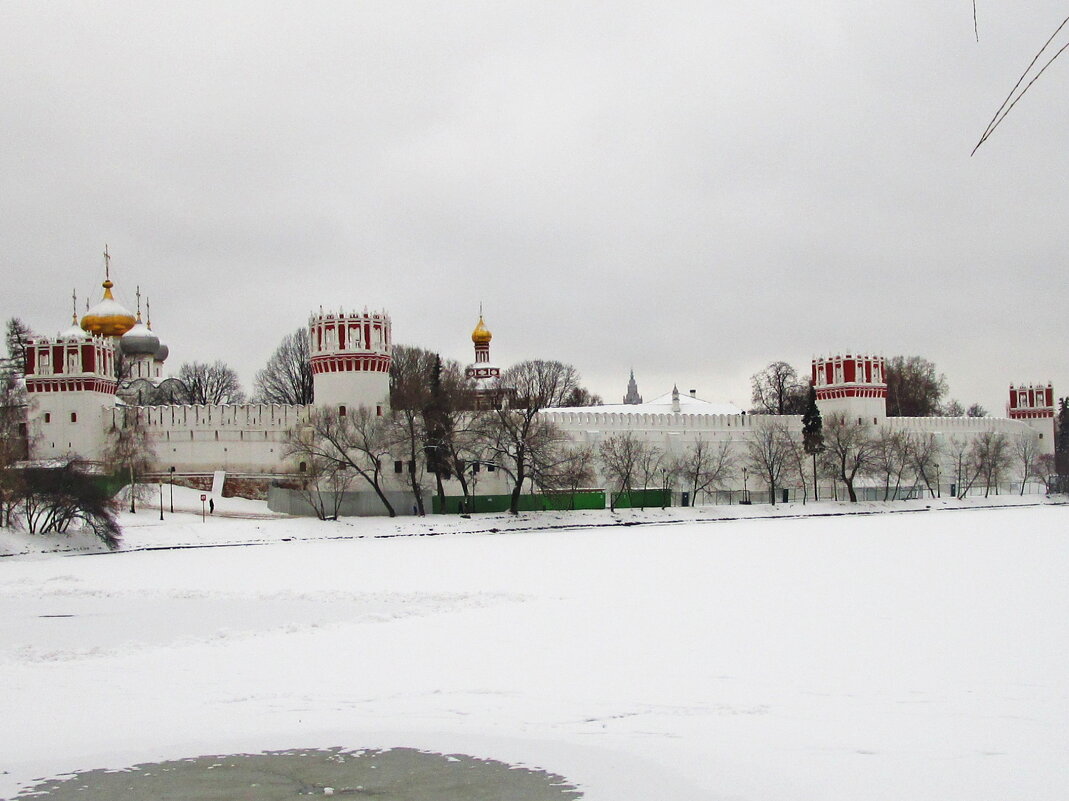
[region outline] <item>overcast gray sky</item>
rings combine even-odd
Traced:
[[[71,288],[98,301],[107,241],[119,298],[132,308],[136,283],[151,297],[154,329],[171,348],[171,371],[183,361],[225,359],[248,383],[282,338],[319,306],[385,308],[392,314],[395,340],[471,361],[470,333],[482,301],[498,364],[537,357],[574,362],[591,388],[616,403],[632,366],[647,399],[678,384],[707,398],[749,404],[749,375],[778,358],[806,370],[812,355],[851,350],[924,355],[947,374],[953,396],[1003,414],[1007,383],[1054,380],[1057,394],[1068,394],[1065,252],[1069,162],[1069,59],[1054,64],[974,158],[968,153],[1019,74],[1068,11],[1056,0],[978,0],[980,42],[974,40],[971,4],[913,0],[661,3],[434,3],[3,3],[0,7],[0,261],[5,279],[0,315],[22,317],[41,333],[55,333],[69,324]]]

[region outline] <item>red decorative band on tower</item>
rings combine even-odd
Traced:
[[[885,399],[887,395],[887,386],[871,386],[849,387],[835,386],[837,387],[816,387],[816,396],[818,400],[828,400],[834,398],[874,398]]]
[[[1055,415],[1053,409],[1028,410],[1010,409],[1008,415],[1010,419],[1052,419]]]
[[[310,361],[314,374],[345,372],[374,372],[389,373],[392,359],[389,355],[367,354],[365,355],[325,355],[312,357]]]
[[[37,378],[26,378],[26,387],[28,392],[46,393],[51,392],[82,392],[89,391],[115,395],[117,388],[117,381],[97,377],[77,378]]]

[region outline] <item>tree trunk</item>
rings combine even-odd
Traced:
[[[444,484],[442,480],[440,470],[436,470],[435,473],[437,493],[439,498],[440,509],[440,513],[445,513],[446,509],[446,504]]]
[[[370,481],[376,494],[386,509],[390,518],[395,517],[396,513],[395,509],[386,497],[377,480]]]

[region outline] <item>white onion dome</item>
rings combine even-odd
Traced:
[[[133,314],[114,299],[111,290],[114,285],[109,279],[103,283],[104,293],[103,299],[97,304],[87,311],[81,322],[82,329],[94,335],[110,337],[120,337],[135,326],[138,321]]]
[[[89,335],[80,327],[76,313],[73,318],[71,326],[59,334],[59,338],[63,340],[85,340],[89,339]]]
[[[161,345],[159,338],[138,318],[134,326],[120,337],[120,347],[124,355],[132,356],[145,355],[155,356]]]
[[[167,345],[161,343],[155,354],[154,359],[158,362],[165,362],[169,354],[169,349]]]

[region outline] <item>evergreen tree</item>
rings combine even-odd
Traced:
[[[25,369],[27,346],[30,339],[34,338],[34,333],[20,318],[10,318],[6,325],[6,332],[7,358],[0,361],[0,372],[9,375],[23,376]]]
[[[1061,476],[1069,475],[1069,397],[1063,397],[1059,402],[1059,411],[1056,420],[1055,459],[1057,473]]]
[[[814,500],[818,500],[816,459],[818,454],[825,450],[822,418],[816,400],[816,394],[814,386],[810,383],[805,410],[802,417],[802,424],[803,446],[806,453],[811,455],[813,462]]]

